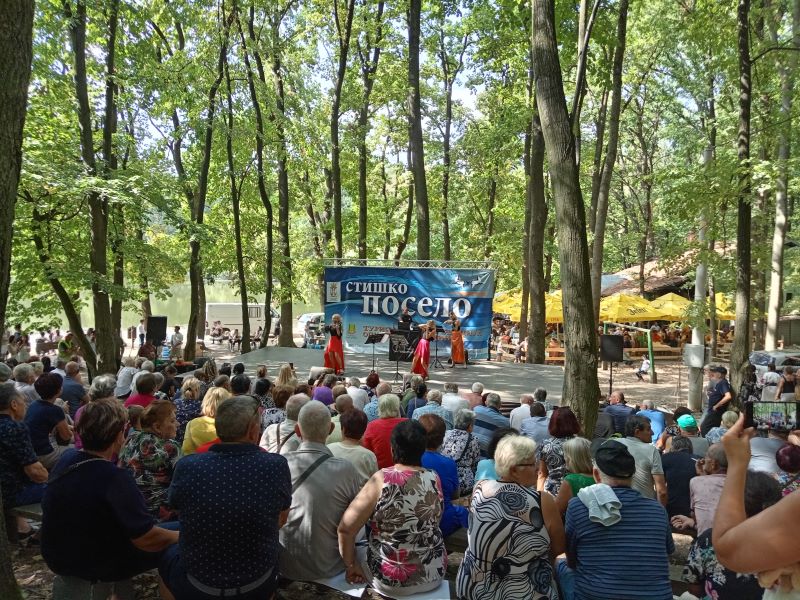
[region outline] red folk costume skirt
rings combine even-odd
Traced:
[[[324,366],[327,368],[334,369],[334,371],[340,370],[344,370],[344,358],[342,341],[341,337],[331,335],[324,353]],[[332,354],[338,354],[340,365],[335,364]]]
[[[430,346],[429,341],[423,337],[418,342],[414,355],[414,359],[412,367],[412,372],[420,375],[427,379],[428,375],[428,367],[430,355]]]
[[[465,364],[465,357],[463,335],[460,330],[453,330],[451,334],[451,359],[453,364]]]

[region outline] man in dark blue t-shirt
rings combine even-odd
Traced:
[[[608,398],[609,405],[602,411],[612,417],[614,425],[614,433],[620,434],[624,435],[625,429],[625,424],[628,418],[636,412],[634,408],[627,405],[625,400],[624,393],[619,390],[615,390]]]
[[[54,448],[51,442],[51,432],[60,444],[64,444],[70,441],[72,433],[66,421],[66,416],[63,410],[54,404],[62,389],[62,377],[55,373],[44,373],[35,381],[34,386],[41,399],[32,402],[28,409],[25,418],[25,422],[29,429],[31,441],[35,452],[44,466],[48,469],[52,469],[67,449],[66,445],[58,445]]]
[[[727,368],[720,366],[711,366],[708,371],[709,373],[709,384],[707,400],[707,409],[700,426],[701,435],[705,437],[712,428],[720,426],[723,413],[725,412],[732,398],[732,389],[726,378],[727,372]]]
[[[81,381],[80,366],[75,362],[68,362],[65,367],[66,378],[64,378],[61,398],[68,404],[69,408],[70,416],[74,418],[76,412],[80,406],[88,401],[88,395]]]
[[[270,598],[278,585],[279,529],[286,521],[291,503],[292,487],[290,470],[286,459],[279,454],[263,452],[259,447],[260,421],[258,401],[250,396],[234,396],[219,404],[215,419],[216,432],[221,442],[211,447],[207,453],[186,456],[177,463],[169,492],[169,504],[180,513],[180,543],[167,551],[159,567],[160,575],[176,600],[203,600],[222,597],[243,600]]]

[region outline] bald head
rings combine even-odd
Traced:
[[[315,400],[311,400],[303,405],[299,412],[297,428],[300,435],[304,441],[324,444],[332,429],[331,417],[330,412],[324,404]]]
[[[305,394],[295,394],[290,397],[286,403],[285,409],[286,413],[286,418],[293,421],[297,421],[300,411],[304,405],[310,401],[310,397]]]
[[[71,361],[66,364],[65,368],[65,372],[68,377],[74,378],[80,371],[80,365],[76,362]]]
[[[390,383],[386,382],[381,382],[376,388],[376,395],[379,397],[392,392],[392,387]]]

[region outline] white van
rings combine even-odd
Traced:
[[[212,331],[218,322],[224,334],[238,329],[241,334],[243,328],[242,315],[242,308],[240,303],[206,303],[206,321],[208,330]],[[264,306],[260,304],[248,304],[249,322],[251,335],[255,335],[259,327],[263,327],[265,323],[265,317]],[[278,335],[280,315],[275,309],[271,308],[271,320],[270,335]]]

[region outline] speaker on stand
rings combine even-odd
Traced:
[[[613,363],[623,361],[623,337],[619,335],[610,335],[604,334],[600,336],[600,361],[609,362],[610,367],[609,374],[609,396],[612,392],[613,388]]]
[[[167,316],[150,316],[147,321],[147,327],[146,338],[152,342],[155,346],[159,346],[167,340]]]

